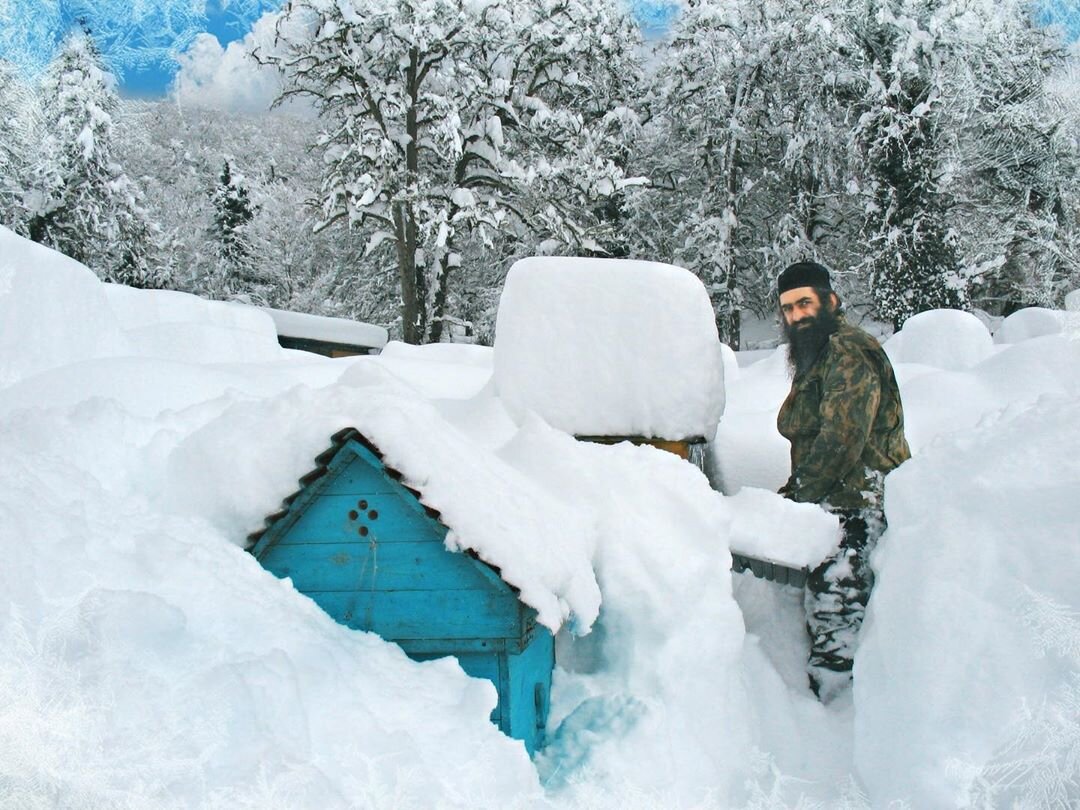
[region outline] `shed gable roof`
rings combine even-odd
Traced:
[[[330,445],[315,457],[315,467],[299,479],[299,488],[284,498],[280,509],[267,516],[262,527],[248,535],[248,547],[254,554],[263,540],[288,529],[288,524],[284,523],[290,516],[295,517],[303,503],[306,494],[316,495],[312,487],[327,476],[334,460],[351,442],[355,442],[375,457],[381,465],[384,473],[415,498],[420,507],[433,519],[443,525],[439,511],[423,503],[421,492],[405,483],[403,474],[386,463],[380,450],[355,427],[347,427],[332,434]],[[294,511],[294,504],[299,508]]]

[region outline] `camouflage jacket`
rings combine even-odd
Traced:
[[[902,403],[892,366],[877,340],[840,318],[840,325],[812,367],[796,378],[776,420],[779,432],[791,442],[791,477],[779,492],[794,501],[819,503],[837,510],[872,508],[879,509],[883,475],[911,456],[905,437]]]

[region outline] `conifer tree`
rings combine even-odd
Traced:
[[[84,32],[70,34],[43,77],[41,95],[44,138],[28,201],[28,234],[32,240],[46,244],[88,265],[104,280],[141,287],[161,287],[166,281],[152,262],[153,230],[140,205],[138,192],[115,158],[113,140],[115,121],[120,105],[112,77],[104,71],[94,45]]]
[[[217,285],[221,288],[217,291],[223,295],[239,294],[254,295],[261,300],[264,296],[260,287],[266,286],[266,282],[256,270],[256,264],[252,251],[249,229],[255,214],[246,177],[236,171],[231,158],[225,158],[212,197],[214,213],[213,227],[217,261]]]
[[[24,219],[22,206],[23,190],[29,178],[31,146],[35,120],[36,100],[27,83],[23,81],[16,66],[6,60],[0,59],[0,223],[20,231]]]

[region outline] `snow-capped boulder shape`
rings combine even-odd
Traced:
[[[961,370],[969,368],[983,361],[994,352],[994,341],[986,327],[976,316],[959,310],[939,309],[917,314],[905,321],[901,329],[883,345],[892,363],[914,363],[946,370]]]
[[[1064,301],[1065,310],[1071,312],[1080,312],[1080,289],[1076,289],[1066,294]]]
[[[995,341],[1000,344],[1014,344],[1033,338],[1059,334],[1080,334],[1080,314],[1037,307],[1029,307],[1020,310],[1007,317],[1002,323],[994,337]]]
[[[102,284],[86,266],[51,249],[30,241],[0,225],[0,387],[43,371],[78,361],[129,353],[129,347],[106,300]]]
[[[236,303],[206,300],[194,295],[175,291],[138,289],[117,284],[104,284],[104,289],[109,303],[138,355],[187,362],[264,362],[280,359],[282,352],[278,344],[274,322],[268,314],[255,307]]]
[[[712,306],[703,284],[686,269],[654,262],[585,258],[530,258],[516,262],[508,274],[500,302],[496,326],[494,377],[498,393],[516,419],[531,410],[555,428],[580,436],[635,436],[672,440],[712,437],[724,406],[723,360]]]

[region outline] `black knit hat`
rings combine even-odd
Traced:
[[[790,290],[802,287],[809,287],[828,290],[832,289],[831,282],[828,270],[821,264],[814,262],[798,262],[788,266],[779,276],[777,280],[777,295],[781,294]]]

